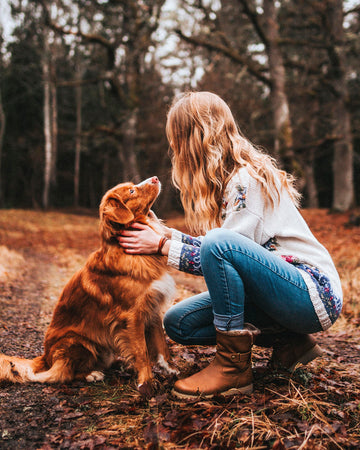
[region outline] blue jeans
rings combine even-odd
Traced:
[[[309,295],[308,289],[300,273],[295,267],[253,241],[233,231],[220,228],[212,230],[206,234],[201,245],[201,264],[208,291],[182,301],[170,308],[164,316],[164,325],[167,333],[174,341],[184,344],[212,345],[216,343],[216,335],[215,328],[226,331],[243,328],[245,322],[249,322],[266,332],[290,330],[299,333],[314,333],[322,330]]]

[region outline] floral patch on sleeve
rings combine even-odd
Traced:
[[[271,238],[266,242],[262,245],[266,250],[271,251],[276,251],[279,244],[278,243],[276,237],[272,237],[274,238]]]
[[[180,257],[179,266],[179,270],[196,275],[203,275],[201,266],[200,257],[200,247],[197,247],[185,244],[182,248]]]
[[[238,211],[246,207],[246,201],[247,187],[243,187],[242,185],[238,184],[233,189],[231,192],[230,197],[235,197],[234,199],[230,198],[230,199],[224,196],[222,202],[222,206],[221,219],[225,221],[227,214],[227,210],[229,203],[233,211]],[[235,196],[233,195],[235,190]]]
[[[228,201],[226,197],[223,197],[222,203],[222,207],[221,218],[223,220],[225,220],[226,216],[226,210],[228,205]]]
[[[201,246],[202,237],[193,237],[189,235],[185,234],[182,234],[182,238],[181,242],[192,246],[199,247]]]
[[[246,201],[247,187],[244,187],[240,185],[237,185],[235,188],[237,192],[236,191],[236,195],[234,203],[235,210],[237,210],[237,211],[243,208],[246,208]]]

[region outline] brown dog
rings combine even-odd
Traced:
[[[66,285],[55,308],[52,320],[46,332],[43,355],[31,360],[0,355],[0,379],[15,382],[68,382],[75,379],[84,379],[88,381],[102,380],[104,376],[102,371],[110,366],[119,354],[132,361],[138,374],[138,386],[140,391],[148,393],[153,378],[151,364],[157,362],[170,373],[175,371],[169,366],[169,352],[164,336],[161,313],[168,301],[173,299],[175,288],[174,282],[166,269],[166,258],[156,255],[128,255],[118,244],[117,237],[120,231],[135,222],[148,223],[151,227],[151,221],[147,216],[152,205],[160,192],[160,183],[157,177],[153,177],[137,185],[130,183],[120,184],[107,192],[102,199],[100,207],[100,223],[101,247],[89,257],[84,267],[75,274]]]

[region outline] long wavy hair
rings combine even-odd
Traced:
[[[220,226],[221,220],[222,201],[226,187],[236,171],[242,167],[246,166],[251,175],[261,183],[263,194],[273,208],[279,201],[282,189],[286,189],[297,207],[301,196],[294,187],[293,178],[284,171],[277,168],[274,159],[257,148],[242,135],[227,104],[218,95],[208,92],[188,92],[175,98],[167,117],[166,132],[170,147],[172,163],[172,177],[174,185],[179,189],[182,203],[185,213],[185,219],[190,231],[202,234],[212,228]]]

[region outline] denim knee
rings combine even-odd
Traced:
[[[165,313],[163,321],[164,327],[167,334],[174,341],[183,345],[214,345],[216,341],[215,329],[213,323],[213,315],[211,306],[198,304],[193,309],[189,308],[189,301],[191,305],[194,297],[192,297],[173,306]],[[188,303],[184,309],[184,302]],[[195,296],[199,298],[202,294]]]
[[[227,242],[228,237],[233,236],[234,232],[230,230],[220,228],[216,228],[207,232],[203,239],[200,250],[200,254],[201,260],[205,260],[208,255],[211,254],[216,253],[216,250],[220,248],[223,243]]]
[[[179,333],[180,330],[174,325],[179,322],[178,321],[178,315],[175,310],[170,308],[165,314],[163,320],[163,325],[167,335],[173,340],[178,343],[180,339],[181,341],[181,337]]]

